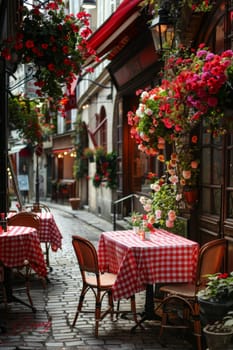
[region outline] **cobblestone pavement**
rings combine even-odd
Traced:
[[[49,282],[44,290],[41,281],[35,276],[31,284],[31,294],[37,310],[34,315],[29,308],[17,303],[10,303],[7,312],[0,304],[0,324],[6,327],[5,332],[0,332],[0,349],[8,350],[19,349],[37,350],[41,349],[56,350],[76,349],[81,350],[113,350],[117,349],[130,350],[160,350],[164,348],[158,342],[159,324],[154,321],[148,321],[144,323],[144,330],[139,328],[134,332],[130,332],[135,323],[130,319],[119,318],[116,322],[111,322],[109,315],[101,322],[99,330],[99,338],[94,337],[94,319],[93,314],[80,314],[75,327],[71,327],[78,301],[81,284],[81,277],[71,242],[71,235],[78,234],[85,236],[97,245],[100,232],[112,229],[112,224],[107,222],[96,216],[83,210],[73,211],[68,206],[46,203],[49,204],[63,236],[62,250],[50,253],[50,262],[53,270],[49,272]],[[173,333],[166,331],[166,350],[174,350],[193,349],[190,341],[179,332]],[[136,294],[137,309],[139,313],[143,312],[144,304],[144,292]],[[84,307],[89,308],[94,307],[93,297],[90,292]],[[129,301],[122,301],[121,306],[126,309],[129,305]],[[25,291],[22,290],[19,296],[26,301]]]

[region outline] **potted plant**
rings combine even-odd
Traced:
[[[229,311],[222,319],[217,321],[213,324],[209,324],[205,326],[203,330],[208,348],[208,350],[219,350],[228,349],[231,342],[232,337],[233,333],[233,311]]]
[[[140,196],[140,202],[148,216],[150,222],[152,222],[154,226],[158,227],[175,232],[179,232],[179,223],[177,220],[179,213],[179,204],[182,199],[182,194],[179,193],[179,188],[177,172],[177,157],[175,153],[172,153],[170,161],[166,162],[166,174],[160,178],[150,185],[152,191],[150,197]]]
[[[72,198],[69,198],[69,202],[71,205],[72,210],[78,210],[80,206],[80,198],[76,197]]]
[[[209,279],[208,280],[205,288],[200,290],[197,294],[204,323],[211,322],[218,320],[225,316],[228,311],[233,309],[233,272],[229,273],[231,274],[225,273],[219,273],[205,276]]]
[[[89,159],[90,162],[94,162],[94,152],[95,154],[94,150],[88,147],[86,147],[83,152],[84,156],[88,159]]]
[[[106,151],[104,147],[103,146],[100,146],[96,147],[95,151],[96,161],[99,162],[104,162],[106,159]]]
[[[141,225],[142,221],[142,214],[138,212],[133,211],[131,215],[131,224],[133,229],[135,233],[138,233],[140,225]]]

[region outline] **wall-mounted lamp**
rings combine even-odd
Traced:
[[[92,9],[96,8],[96,0],[83,0],[82,5],[83,8],[86,9]]]
[[[160,51],[158,52],[169,50],[172,48],[175,31],[174,23],[173,22],[169,16],[168,10],[164,9],[159,9],[158,12],[158,16],[153,19],[150,27],[155,47],[156,51]]]

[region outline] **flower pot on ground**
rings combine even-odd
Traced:
[[[233,311],[230,312],[228,312],[226,316],[213,324],[207,324],[204,328],[203,330],[208,348],[208,350],[220,350],[233,348],[230,346],[233,333]]]
[[[226,315],[228,311],[233,310],[233,299],[231,300],[227,300],[224,302],[218,302],[210,301],[200,298],[198,298],[200,307],[201,317],[204,324],[216,322],[217,320],[221,319]]]
[[[78,210],[80,206],[80,198],[69,198],[69,201],[71,205],[73,211],[74,210]]]
[[[229,311],[233,310],[233,272],[229,273],[219,273],[215,274],[207,275],[208,280],[204,289],[200,290],[197,294],[201,310],[201,315],[205,326],[207,322],[208,323],[212,323],[223,318],[227,313]]]

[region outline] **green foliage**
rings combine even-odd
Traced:
[[[49,116],[47,115],[48,111],[47,111],[45,106],[46,104],[41,107],[37,107],[43,103],[37,99],[31,100],[24,98],[20,96],[16,96],[8,99],[8,104],[9,118],[9,122],[10,130],[18,130],[21,137],[28,143],[32,145],[38,144],[45,140],[53,133],[55,129],[55,125],[50,120]]]
[[[198,292],[198,296],[202,298],[203,299],[216,302],[223,302],[228,300],[232,300],[233,296],[233,272],[229,273],[231,274],[226,273],[222,273],[210,274],[205,277],[208,277],[208,281],[206,285],[206,288],[203,289]]]
[[[93,184],[97,189],[102,183],[106,182],[106,188],[115,189],[117,186],[117,155],[115,152],[105,153],[104,149],[99,147],[99,153],[96,152],[96,172],[93,178]]]
[[[87,160],[84,155],[84,150],[87,146],[88,141],[87,130],[85,122],[82,121],[80,116],[78,116],[77,121],[75,125],[75,131],[73,141],[75,147],[76,153],[76,158],[74,164],[73,170],[73,174],[76,179],[80,179],[87,175],[88,169],[88,164]]]
[[[117,154],[114,152],[112,152],[107,154],[106,159],[108,164],[106,173],[107,183],[106,187],[113,189],[117,188]]]

